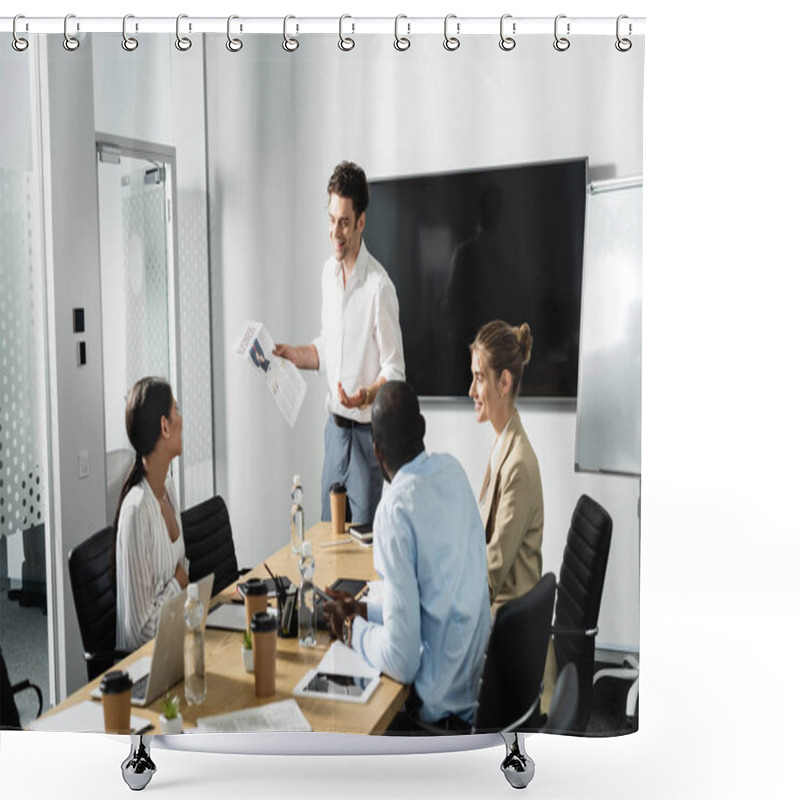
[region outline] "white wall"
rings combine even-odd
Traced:
[[[415,37],[413,48],[404,54],[386,46],[385,37],[359,36],[356,50],[343,56],[336,48],[336,37],[308,37],[294,56],[283,52],[279,37],[251,37],[240,53],[227,53],[223,37],[209,36],[207,77],[213,328],[215,366],[215,425],[218,484],[229,501],[239,558],[250,563],[285,543],[288,533],[288,492],[293,472],[301,472],[307,489],[309,522],[318,520],[325,382],[308,372],[309,391],[294,432],[285,425],[255,372],[231,356],[231,344],[244,318],[262,319],[277,341],[308,343],[319,330],[321,264],[329,253],[325,210],[327,181],[334,165],[344,157],[359,162],[371,178],[588,156],[592,179],[641,174],[641,47],[626,62],[609,56],[606,41],[587,39],[569,60],[560,57],[546,36],[538,48],[501,53],[495,37],[469,39],[457,54],[445,52],[439,36]],[[544,569],[558,571],[571,512],[580,493],[586,490],[609,509],[615,526],[600,625],[602,642],[638,646],[638,481],[574,474],[575,405],[555,407],[528,401],[521,404],[522,418],[541,463],[545,496]],[[489,431],[476,425],[469,402],[424,403],[428,423],[427,448],[452,452],[463,462],[475,490],[479,488],[491,444]],[[369,211],[364,239],[369,245]]]

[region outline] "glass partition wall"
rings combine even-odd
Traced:
[[[41,688],[46,708],[54,692],[51,680],[55,661],[52,604],[53,596],[48,565],[51,556],[50,475],[48,453],[48,371],[40,130],[36,62],[33,57],[4,62],[0,77],[0,108],[14,112],[0,114],[0,646],[12,683],[28,679]],[[16,698],[23,725],[37,713],[34,693],[24,692]]]

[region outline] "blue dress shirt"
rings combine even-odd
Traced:
[[[471,723],[491,621],[488,591],[485,535],[476,501],[463,468],[453,456],[423,452],[397,472],[377,508],[374,524],[374,566],[384,582],[382,604],[369,603],[369,622],[358,616],[354,621],[352,647],[374,667],[403,684],[413,684],[422,703],[420,718],[431,723],[454,713]]]

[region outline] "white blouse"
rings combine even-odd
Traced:
[[[159,503],[146,478],[131,489],[124,499],[120,512],[116,544],[117,606],[117,631],[116,644],[118,649],[134,650],[155,636],[162,603],[182,590],[173,573],[180,562],[188,576],[189,564],[186,558],[181,519],[173,481],[168,475],[165,482],[165,489],[177,523],[179,536],[175,543],[171,540]]]

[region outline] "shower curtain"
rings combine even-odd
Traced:
[[[639,672],[639,528],[641,397],[641,236],[643,35],[621,43],[611,19],[604,35],[510,34],[461,35],[455,19],[443,33],[358,33],[345,20],[324,33],[304,34],[289,22],[284,33],[252,33],[229,21],[229,33],[191,34],[191,46],[177,46],[174,34],[127,31],[128,46],[118,33],[29,34],[30,48],[18,51],[3,37],[3,107],[24,108],[26,124],[2,114],[3,174],[3,385],[20,380],[26,387],[0,392],[2,535],[11,536],[27,518],[18,487],[34,469],[20,449],[43,435],[16,415],[19,391],[52,390],[48,434],[58,447],[41,446],[60,499],[49,512],[48,533],[54,543],[54,606],[64,627],[51,633],[57,656],[56,700],[79,688],[86,679],[66,564],[66,552],[105,524],[106,417],[124,414],[123,392],[109,385],[107,316],[134,314],[133,300],[109,310],[101,275],[115,234],[124,237],[125,257],[117,265],[130,295],[132,274],[152,274],[146,248],[134,246],[122,190],[117,229],[98,210],[99,145],[118,147],[120,159],[157,158],[173,167],[160,202],[168,235],[158,246],[168,254],[157,287],[161,354],[152,365],[130,358],[136,370],[170,373],[184,414],[184,451],[178,479],[184,509],[218,493],[228,506],[239,565],[258,564],[288,542],[291,477],[303,475],[309,524],[322,518],[321,484],[328,387],[325,378],[305,371],[307,390],[294,427],[287,425],[257,373],[235,357],[233,345],[245,321],[260,320],[276,342],[309,343],[320,333],[322,266],[330,254],[327,181],[338,162],[352,161],[364,168],[372,193],[362,240],[386,270],[396,289],[407,377],[420,394],[428,452],[449,452],[462,465],[477,501],[495,440],[487,425],[478,425],[469,397],[469,342],[487,318],[531,325],[534,352],[517,405],[540,468],[543,493],[542,572],[559,574],[574,508],[581,494],[591,495],[614,520],[596,635],[597,669],[612,668],[623,690],[593,694],[620,706],[616,715],[596,716],[588,732],[616,734],[637,729],[637,695],[628,693]],[[37,218],[35,236],[49,244],[23,253],[21,208],[26,170],[40,184],[52,217]],[[44,309],[50,338],[38,340],[18,315],[32,296]],[[94,469],[80,477],[72,462],[86,449]],[[587,430],[599,445],[591,456],[580,449]],[[73,310],[85,309],[86,331],[73,328]],[[610,287],[609,306],[597,306],[598,287]],[[81,366],[75,352],[82,342],[88,358]]]

